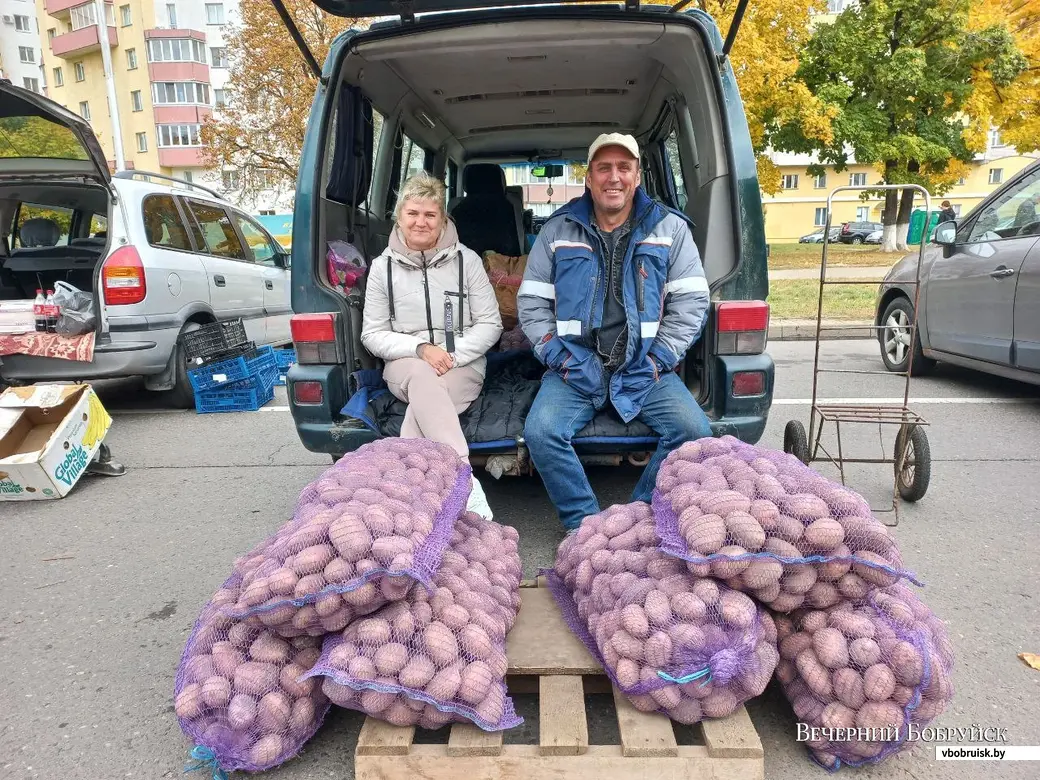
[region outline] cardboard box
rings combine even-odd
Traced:
[[[7,389],[0,397],[0,501],[22,501],[61,498],[71,491],[98,450],[113,421],[90,385],[39,384],[31,386]]]
[[[33,309],[33,300],[8,301],[0,301],[0,334],[20,334],[30,332],[35,332],[35,317]]]

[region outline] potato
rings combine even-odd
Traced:
[[[288,643],[269,632],[264,632],[253,642],[249,649],[250,660],[278,664],[283,664],[289,661],[290,649]]]
[[[719,602],[721,616],[729,625],[739,628],[750,629],[756,618],[756,606],[750,598],[743,594],[736,591],[727,591],[721,595]]]
[[[421,690],[432,680],[437,671],[433,662],[423,655],[416,655],[410,659],[400,671],[399,678],[401,685],[412,688]]]
[[[766,539],[766,533],[757,519],[746,511],[732,511],[724,517],[729,538],[736,544],[751,552],[756,552],[762,548]]]
[[[670,606],[668,596],[661,591],[656,589],[650,591],[645,598],[644,605],[646,618],[654,625],[664,628],[670,625],[673,621],[673,617]]]
[[[377,539],[372,543],[371,552],[372,557],[380,564],[389,568],[394,559],[399,555],[412,553],[413,547],[411,540],[395,536],[387,536]]]
[[[615,671],[615,675],[619,685],[623,691],[629,690],[640,683],[640,665],[635,661],[628,658],[622,658],[617,664]]]
[[[230,678],[234,673],[236,668],[245,661],[244,655],[229,642],[223,641],[214,643],[211,652],[213,656],[208,656],[211,660],[211,672],[207,677],[212,676],[212,672]]]
[[[288,696],[281,691],[272,691],[263,696],[258,703],[257,708],[256,721],[260,728],[267,732],[278,732],[285,729],[292,710],[292,703]]]
[[[776,595],[779,595],[780,581],[784,571],[781,563],[775,560],[760,558],[752,560],[740,577],[746,587],[757,590],[776,586],[777,591]]]
[[[197,654],[190,657],[184,664],[183,678],[189,683],[201,682],[217,673],[215,669],[213,657],[209,654]],[[229,674],[233,674],[233,669]],[[228,644],[226,643],[216,643],[219,644]]]
[[[423,630],[423,641],[427,654],[439,667],[443,668],[455,663],[459,657],[459,651],[458,642],[455,635],[445,624],[435,620]]]
[[[353,658],[348,662],[346,671],[348,675],[356,680],[363,681],[368,681],[372,680],[376,677],[377,671],[373,662],[370,658],[360,655]]]
[[[391,642],[379,647],[373,655],[373,661],[377,670],[381,674],[389,676],[397,675],[404,667],[408,661],[409,652],[406,646],[397,642]]]
[[[462,700],[470,704],[477,704],[483,701],[487,697],[492,686],[495,681],[495,677],[488,666],[483,661],[475,661],[466,665],[460,676],[461,681],[457,696]]]
[[[782,640],[779,645],[779,651],[782,658],[790,661],[794,661],[800,653],[813,645],[812,635],[800,632],[788,636]]]
[[[816,568],[819,580],[827,581],[837,581],[844,575],[851,570],[852,564],[848,558],[852,555],[848,547],[843,544],[828,552],[828,557],[833,556],[833,559],[822,564],[818,564]]]
[[[459,636],[462,650],[475,660],[484,660],[492,656],[495,650],[493,643],[487,632],[478,625],[470,624],[465,627]]]
[[[623,630],[617,630],[611,639],[611,643],[616,651],[622,656],[641,663],[645,659],[644,650],[644,642],[633,637]]]
[[[720,591],[717,585],[713,582],[706,579],[696,581],[692,588],[692,592],[708,606],[714,605],[718,600],[720,595]]]
[[[723,718],[728,716],[734,712],[739,705],[735,694],[727,688],[718,688],[710,695],[700,700],[700,706],[704,715],[711,718]]]
[[[902,708],[891,702],[885,702],[867,701],[858,711],[856,717],[856,725],[861,728],[872,728],[876,729],[887,728],[902,728],[905,719]]]
[[[206,706],[202,694],[202,685],[198,683],[192,683],[185,686],[176,697],[174,707],[176,715],[180,718],[191,720],[199,716],[203,711]]]
[[[803,524],[800,520],[785,514],[781,514],[778,519],[772,533],[779,539],[793,545],[798,543],[801,540],[804,528]],[[802,557],[800,552],[798,557]]]
[[[692,592],[681,592],[670,597],[670,607],[673,614],[679,619],[694,622],[704,618],[707,611],[706,604]],[[635,636],[635,632],[629,631]]]
[[[829,582],[822,581],[818,581],[805,593],[805,603],[811,606],[819,609],[823,609],[832,606],[841,600],[841,596],[834,584]]]
[[[234,673],[233,681],[235,692],[261,696],[274,689],[278,685],[279,669],[274,664],[259,662],[246,662],[237,667]]]
[[[322,574],[318,573],[301,576],[294,590],[294,596],[297,598],[303,598],[318,593],[325,587],[326,583]]]
[[[818,630],[812,636],[813,648],[818,659],[825,666],[831,669],[846,667],[849,661],[849,655],[847,642],[843,634],[835,628],[826,627]]]
[[[829,517],[825,517],[816,520],[807,525],[803,532],[803,537],[807,543],[813,546],[817,552],[826,553],[841,545],[844,539],[844,529],[840,523]]]
[[[668,629],[668,635],[672,642],[673,650],[681,653],[699,650],[704,647],[706,639],[703,631],[696,625],[688,623],[679,623]]]
[[[462,682],[459,667],[453,664],[437,672],[425,688],[425,692],[439,701],[447,701],[453,699],[457,694]]]
[[[795,664],[802,679],[813,693],[825,701],[833,696],[833,692],[829,670],[818,659],[811,647],[801,652],[795,660]]]
[[[779,507],[784,514],[810,523],[818,519],[829,517],[830,510],[826,503],[818,497],[809,493],[799,493],[781,498],[779,502]]]
[[[249,761],[259,767],[274,766],[284,751],[282,738],[277,734],[267,734],[254,743],[249,751]]]
[[[746,556],[747,552],[744,548],[736,545],[726,545],[719,549],[718,555],[725,557],[716,558],[711,561],[712,574],[718,579],[730,579],[739,576],[751,563],[750,559],[746,558],[741,559],[741,556]]]
[[[851,642],[849,646],[849,651],[850,661],[858,667],[865,669],[877,663],[881,657],[881,652],[877,643],[872,639],[864,637],[859,637]]]
[[[855,560],[852,565],[853,571],[863,579],[872,584],[882,588],[890,586],[897,582],[900,577],[880,567],[885,567],[890,570],[893,566],[887,559],[869,550],[855,550]]]
[[[331,545],[325,544],[309,546],[296,554],[292,567],[298,576],[303,577],[321,572],[325,567],[335,556],[335,551]]]
[[[851,571],[842,576],[837,582],[837,588],[840,595],[847,599],[854,600],[859,600],[866,597],[875,587],[853,572]]]
[[[328,534],[329,540],[340,556],[347,561],[355,562],[365,557],[371,548],[373,541],[371,533],[360,518],[348,514],[330,523]]]
[[[646,641],[644,653],[646,663],[651,667],[662,668],[668,666],[671,660],[672,654],[672,642],[668,634],[662,631],[658,631],[651,635]]]
[[[650,633],[650,626],[645,611],[640,605],[634,604],[629,604],[622,609],[620,615],[622,627],[633,637],[637,639],[646,639]]]
[[[684,535],[691,553],[699,553],[708,555],[716,552],[725,544],[726,528],[723,518],[715,514],[705,514],[691,521]]]
[[[206,705],[211,708],[222,708],[227,706],[232,696],[232,690],[230,680],[218,674],[206,679],[202,684],[201,692],[202,698]]]
[[[910,643],[901,640],[896,642],[887,657],[896,681],[901,685],[915,687],[921,683],[923,676],[923,660],[917,649]]]
[[[863,677],[854,669],[846,667],[834,671],[831,677],[834,695],[845,705],[854,710],[858,710],[866,700]]]
[[[292,594],[298,581],[298,577],[295,571],[290,568],[282,567],[273,572],[268,579],[268,588],[273,595],[277,595],[284,596]]]
[[[881,702],[890,698],[895,691],[896,681],[891,670],[887,665],[879,663],[868,668],[863,675],[865,696],[870,700]]]

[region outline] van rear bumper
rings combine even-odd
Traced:
[[[179,333],[178,327],[162,330],[111,333],[111,340],[101,341],[95,346],[93,360],[89,362],[73,361],[57,358],[22,355],[0,355],[0,376],[6,379],[24,382],[90,380],[112,379],[156,374],[165,370]]]
[[[340,456],[379,438],[377,434],[359,420],[343,417],[330,399],[347,397],[339,366],[305,366],[297,364],[291,367],[287,377],[290,406],[302,444],[311,452]],[[717,386],[712,394],[716,401],[713,407],[706,410],[715,437],[730,435],[753,445],[760,440],[765,430],[774,388],[774,363],[768,354],[744,356],[717,356],[714,375]],[[584,444],[577,440],[574,447],[579,453],[638,452],[655,449],[654,441],[619,439],[615,441]],[[735,397],[730,391],[735,373],[761,371],[765,376],[765,394],[751,397]],[[292,385],[298,381],[316,381],[324,385],[323,404],[299,406],[293,402]],[[473,454],[499,454],[516,452],[516,442],[503,442],[490,445],[472,445]]]

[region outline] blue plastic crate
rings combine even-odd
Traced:
[[[275,351],[276,360],[278,368],[284,373],[289,367],[297,362],[296,351],[293,349],[283,349]]]
[[[275,386],[287,386],[287,375],[284,373],[279,373],[274,383]]]
[[[273,386],[255,386],[254,387],[232,390],[223,389],[199,391],[195,395],[196,412],[200,414],[211,413],[246,411],[256,411],[273,399]]]
[[[256,373],[245,379],[221,386],[219,390],[232,390],[249,389],[255,387],[261,388],[265,393],[276,385],[279,375],[277,367],[269,366],[261,369]]]
[[[235,382],[245,380],[252,376],[258,375],[262,370],[276,367],[275,351],[269,346],[261,346],[244,355],[197,368],[187,370],[189,380],[196,392],[226,386]]]

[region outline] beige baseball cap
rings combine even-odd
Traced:
[[[640,151],[638,143],[632,135],[617,133],[609,133],[598,136],[589,148],[588,157],[588,162],[592,161],[599,150],[607,146],[620,146],[630,153],[637,161],[640,159]]]

